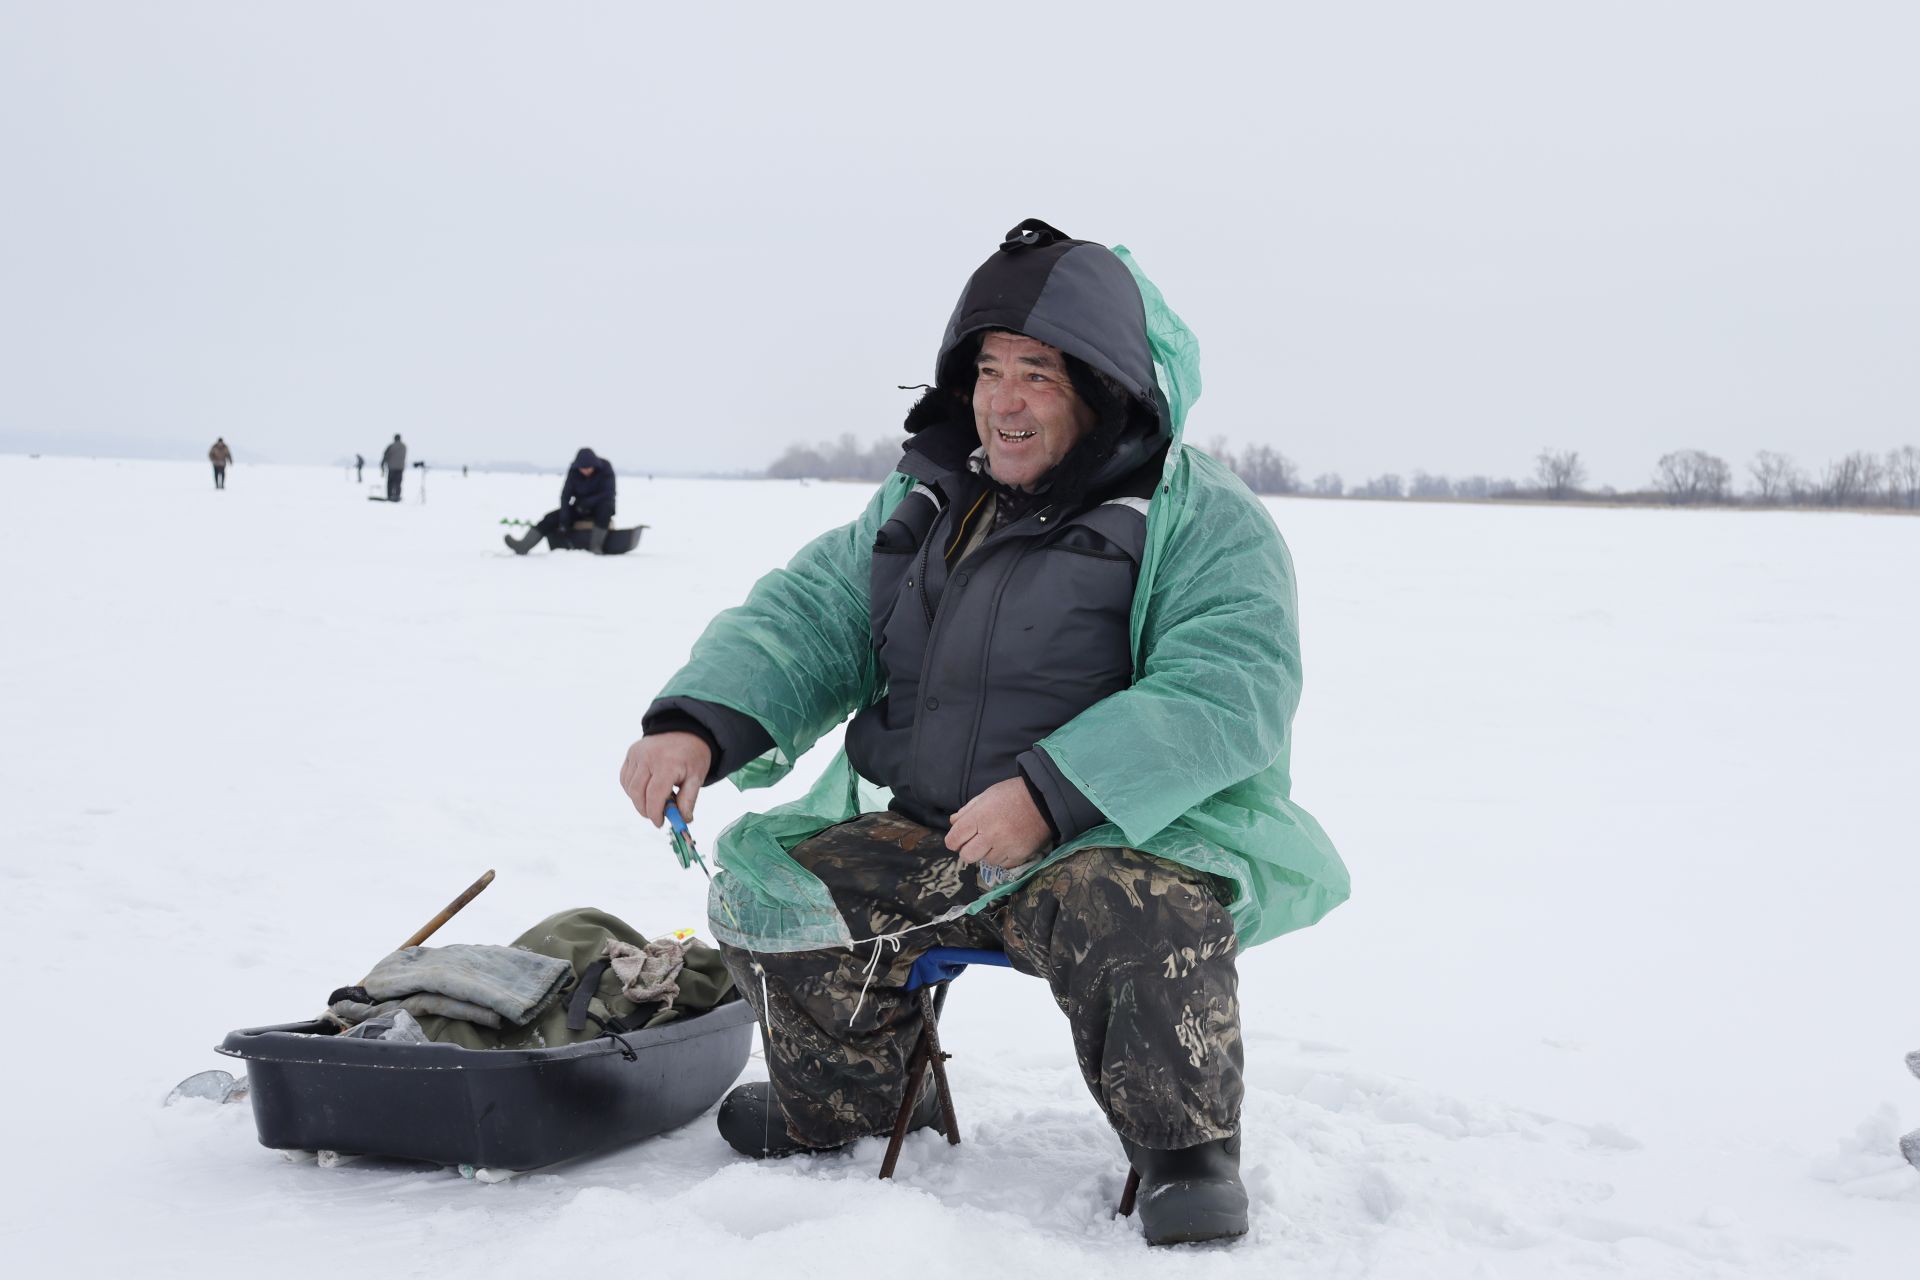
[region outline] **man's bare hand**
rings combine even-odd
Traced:
[[[658,828],[664,822],[666,802],[676,798],[682,816],[690,821],[694,815],[694,803],[712,764],[712,751],[697,733],[670,732],[645,736],[630,747],[620,772],[620,785],[640,814]]]
[[[966,864],[981,862],[1004,868],[1018,867],[1033,859],[1051,838],[1051,828],[1034,803],[1023,778],[1017,777],[995,784],[972,799],[954,814],[945,843]]]

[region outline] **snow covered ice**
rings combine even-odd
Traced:
[[[604,905],[650,934],[703,923],[704,886],[618,793],[615,773],[645,705],[709,617],[810,535],[857,513],[864,486],[658,480],[622,466],[621,522],[653,526],[630,556],[507,552],[496,520],[549,509],[558,478],[430,473],[427,503],[372,504],[335,469],[237,465],[217,494],[203,465],[5,457],[0,752],[0,936],[11,986],[0,1238],[17,1275],[521,1275],[560,1256],[738,1276],[842,1276],[883,1264],[927,1275],[1906,1277],[1920,1269],[1920,1175],[1900,1158],[1899,1135],[1920,1125],[1920,1089],[1901,1061],[1920,1041],[1911,917],[1920,889],[1913,814],[1920,520],[1876,516],[1272,501],[1299,566],[1307,687],[1295,745],[1296,794],[1327,826],[1354,871],[1354,900],[1317,926],[1243,958],[1252,1236],[1234,1247],[1148,1252],[1132,1223],[1111,1219],[1125,1164],[1077,1076],[1065,1029],[1040,983],[1004,971],[972,972],[956,986],[944,1028],[965,1143],[915,1134],[891,1185],[874,1180],[882,1148],[758,1165],[733,1156],[707,1119],[632,1149],[484,1187],[448,1171],[368,1160],[326,1170],[258,1147],[246,1105],[159,1104],[230,1029],[309,1016],[489,866],[500,876],[439,938],[499,942],[562,906]],[[773,793],[703,792],[695,825],[706,847],[730,818],[810,780],[809,763]]]

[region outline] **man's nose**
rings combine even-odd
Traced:
[[[1024,406],[1023,389],[1016,383],[1009,380],[1003,380],[995,383],[991,390],[989,406],[992,413],[999,415],[1008,415],[1019,412]]]

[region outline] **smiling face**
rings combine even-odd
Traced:
[[[1062,353],[1058,349],[1022,335],[998,332],[986,334],[976,361],[976,381],[972,401],[976,426],[993,477],[1004,484],[1027,491],[1053,468],[1096,423],[1097,415],[1072,386]]]

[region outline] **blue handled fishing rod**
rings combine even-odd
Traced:
[[[682,868],[697,865],[712,884],[713,876],[697,848],[687,821],[680,811],[675,801],[669,799],[665,808],[665,817],[671,829],[672,848]],[[723,897],[720,903],[729,920],[737,925],[738,921],[732,907]]]
[[[682,868],[697,865],[711,882],[712,876],[698,850],[686,820],[681,813],[675,801],[669,800],[666,805],[665,816],[671,830],[672,846]]]

